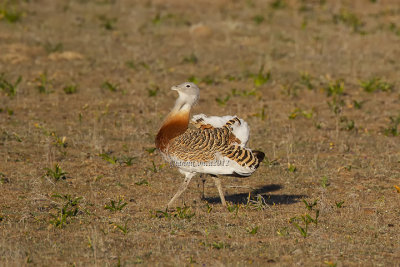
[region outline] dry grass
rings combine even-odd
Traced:
[[[183,1],[115,1],[109,0],[33,1],[9,1],[0,5],[0,144],[0,265],[125,265],[258,265],[262,264],[319,266],[394,265],[400,262],[399,192],[400,150],[400,119],[399,66],[400,11],[396,0],[318,1],[202,1],[194,6]],[[195,179],[178,203],[177,212],[164,213],[164,207],[183,179],[176,169],[169,168],[152,148],[155,134],[176,97],[168,88],[189,79],[199,82],[202,97],[194,112],[212,115],[235,114],[247,120],[251,128],[251,147],[265,151],[268,158],[251,178],[242,179],[225,177],[223,183],[230,206],[227,211],[221,205],[212,181],[206,182],[206,200],[201,200],[201,180]]]

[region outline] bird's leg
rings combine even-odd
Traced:
[[[184,182],[183,182],[178,190],[171,200],[169,202],[167,205],[167,209],[169,209],[173,203],[187,188],[191,179],[194,175],[193,173],[185,173],[185,177]]]
[[[203,191],[202,190],[202,195],[201,199],[204,200],[205,198],[205,186],[206,178],[207,174],[201,174],[202,183],[202,187]]]
[[[222,188],[220,179],[217,177],[215,177],[213,176],[214,181],[219,193],[222,205],[226,207],[227,206],[226,203],[224,195]]]

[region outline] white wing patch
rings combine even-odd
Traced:
[[[221,117],[217,116],[213,116],[207,117],[206,115],[202,114],[197,114],[192,117],[191,122],[198,125],[201,120],[201,124],[205,125],[209,124],[215,128],[219,128],[223,127],[229,120],[231,120],[238,117],[236,116],[223,116]],[[240,124],[236,122],[230,126],[232,128],[233,132],[233,133],[241,142],[240,146],[244,147],[246,146],[249,139],[250,129],[247,123],[242,119],[238,119],[240,120]]]

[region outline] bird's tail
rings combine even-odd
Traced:
[[[262,162],[265,157],[265,153],[264,153],[261,151],[253,150],[252,152],[258,160],[258,164],[256,166],[257,169],[260,163],[261,162]]]

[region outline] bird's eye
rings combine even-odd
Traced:
[[[191,87],[189,86],[191,85],[186,85],[187,88]]]

